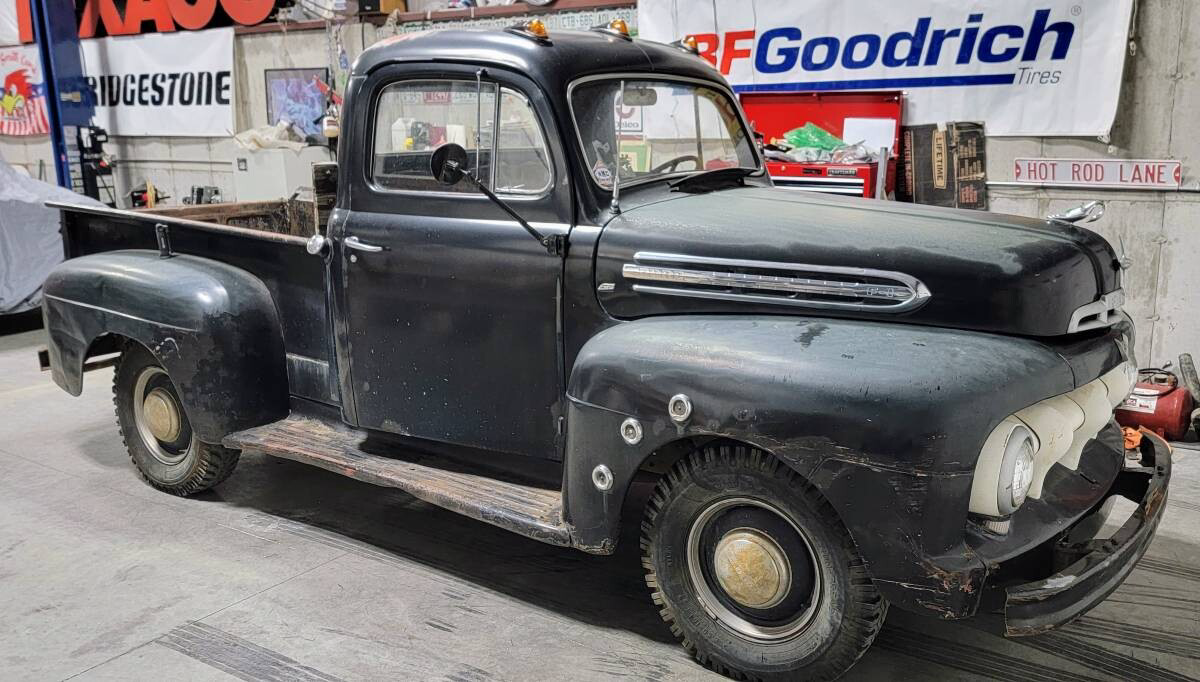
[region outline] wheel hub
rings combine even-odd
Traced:
[[[776,542],[767,535],[753,529],[741,528],[730,531],[722,537],[715,548],[714,561],[715,577],[728,596],[741,605],[753,608],[764,609],[777,605],[787,596],[791,582],[791,570],[786,555]]]
[[[182,427],[178,405],[169,392],[161,388],[155,388],[147,393],[143,405],[143,413],[146,424],[153,436],[160,441],[168,443],[172,442],[179,438]]]

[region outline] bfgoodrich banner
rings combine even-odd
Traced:
[[[985,121],[988,135],[1107,135],[1115,115],[1123,69],[1133,0],[928,0],[918,3],[889,0],[752,0],[638,0],[639,36],[668,43],[693,34],[703,56],[715,65],[738,91],[906,90],[906,123],[913,124],[962,120]]]
[[[222,28],[204,31],[81,40],[88,81],[95,95],[97,124],[113,135],[140,136],[227,136],[233,129],[233,87],[232,72],[233,28]]]

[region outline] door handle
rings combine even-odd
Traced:
[[[380,252],[384,250],[383,246],[374,245],[362,242],[355,236],[348,236],[343,241],[344,245],[352,249],[368,252]]]

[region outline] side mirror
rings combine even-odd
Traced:
[[[467,166],[468,158],[466,150],[460,145],[453,143],[446,143],[437,148],[431,156],[430,167],[431,174],[435,180],[446,185],[455,185],[462,179]]]

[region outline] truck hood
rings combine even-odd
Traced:
[[[820,315],[884,320],[1032,336],[1052,336],[1108,325],[1121,304],[1119,263],[1109,243],[1092,231],[1067,224],[979,212],[827,196],[779,188],[745,187],[701,194],[681,194],[620,213],[605,226],[598,246],[595,283],[602,306],[614,317],[627,318],[677,313],[749,313]]]

